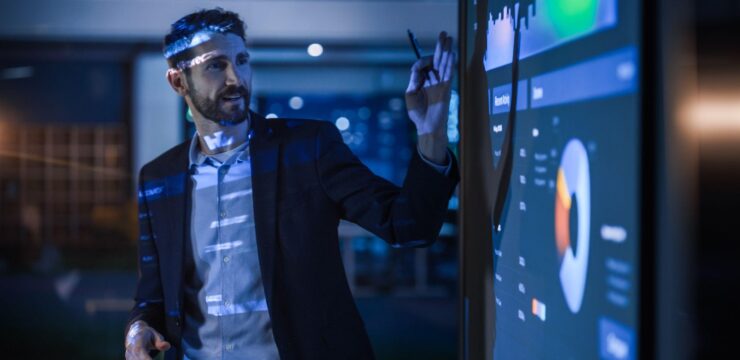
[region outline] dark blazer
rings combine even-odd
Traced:
[[[252,171],[253,197],[259,260],[275,340],[282,359],[373,359],[374,355],[367,334],[347,283],[338,245],[337,229],[340,218],[356,223],[396,247],[429,245],[435,240],[443,223],[448,201],[458,181],[457,162],[452,155],[452,169],[446,176],[424,163],[415,150],[402,188],[398,187],[372,173],[358,160],[344,143],[337,129],[330,122],[284,119],[266,119],[252,112],[249,148]],[[139,183],[139,218],[141,234],[139,244],[139,279],[129,321],[144,320],[160,332],[174,347],[165,354],[166,359],[182,358],[181,340],[184,312],[182,283],[194,270],[190,240],[191,183],[188,168],[189,140],[166,152],[142,168]]]

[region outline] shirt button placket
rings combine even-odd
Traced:
[[[218,170],[219,175],[217,181],[217,203],[219,214],[218,213],[219,218],[219,226],[221,222],[225,219],[226,213],[223,209],[223,205],[221,201],[221,197],[223,193],[223,189],[222,188],[226,172],[227,172],[227,166],[221,166]],[[218,241],[220,244],[221,236],[220,226],[219,227],[218,236]]]

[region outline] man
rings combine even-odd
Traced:
[[[269,119],[250,111],[251,73],[243,23],[236,14],[216,8],[191,14],[175,22],[165,40],[165,56],[170,67],[166,79],[190,107],[198,133],[141,168],[139,187],[140,218],[139,280],[125,338],[127,359],[148,359],[158,351],[165,351],[165,359],[372,359],[373,352],[347,283],[339,251],[337,229],[340,218],[355,222],[397,247],[427,245],[434,241],[441,227],[448,201],[458,180],[455,159],[447,149],[446,125],[453,61],[450,38],[442,32],[434,55],[414,63],[406,98],[409,114],[419,133],[419,149],[413,157],[402,189],[372,174],[351,152],[330,122],[289,119]]]

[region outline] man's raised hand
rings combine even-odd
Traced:
[[[451,80],[453,75],[455,59],[452,50],[452,38],[448,36],[446,32],[442,31],[439,36],[434,55],[423,57],[415,62],[411,69],[411,77],[405,95],[408,114],[416,126],[419,137],[419,146],[421,151],[427,158],[436,162],[444,161],[446,155],[447,137],[447,123],[451,92]]]

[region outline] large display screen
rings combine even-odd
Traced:
[[[491,209],[493,277],[494,339],[492,352],[494,359],[636,359],[639,345],[639,280],[641,129],[640,6],[636,0],[469,0],[466,9],[466,60],[482,62],[479,74],[466,81],[485,82],[476,98],[487,99],[487,116],[462,121],[488,121],[489,149],[488,164],[496,175],[487,185],[496,196]]]

